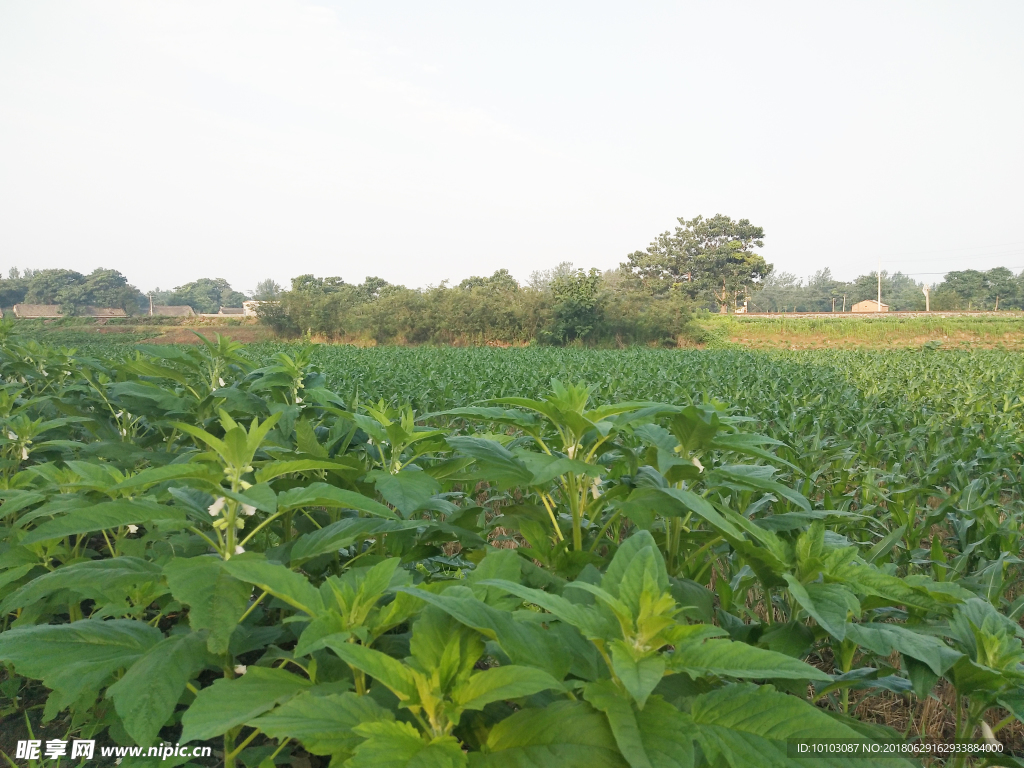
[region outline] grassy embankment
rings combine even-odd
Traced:
[[[920,346],[935,341],[945,347],[1024,348],[1024,313],[1008,313],[1004,316],[970,315],[937,317],[875,316],[804,317],[796,316],[705,316],[695,319],[694,324],[704,329],[708,338],[726,343],[755,348],[899,348]]]
[[[844,315],[835,317],[696,315],[691,325],[689,334],[681,340],[684,347],[733,346],[773,349],[858,348],[905,348],[937,343],[944,347],[970,347],[1024,349],[1024,313],[1007,313],[1003,316],[974,315],[922,317],[893,315],[885,317]],[[245,343],[275,340],[275,333],[252,318],[157,318],[142,317],[101,321],[89,318],[66,318],[55,320],[16,320],[23,334],[51,344],[80,347],[102,342],[190,344],[198,342],[196,332],[211,338],[215,333]]]

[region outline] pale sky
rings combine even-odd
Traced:
[[[116,268],[143,290],[171,287],[203,276],[224,277],[245,291],[267,276],[284,283],[304,272],[359,282],[368,274],[417,287],[507,268],[520,279],[563,260],[608,270],[682,217],[723,213],[765,227],[765,256],[778,269],[804,276],[825,265],[844,280],[881,266],[918,274],[1004,265],[1021,271],[1024,259],[1024,1],[884,2],[308,2],[301,0],[95,1],[4,0],[0,5],[0,267]]]

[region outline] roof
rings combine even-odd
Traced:
[[[77,316],[103,318],[123,318],[127,317],[127,313],[123,309],[113,308],[104,308],[89,306],[79,308],[77,312]]]
[[[27,304],[15,304],[13,308],[15,316],[19,318],[53,318],[62,316],[59,305]]]
[[[221,307],[218,314],[227,315],[243,315],[245,311],[243,307]]]
[[[878,306],[887,307],[890,306],[883,302],[879,302],[874,299],[865,299],[853,305],[854,306],[867,305]]]
[[[32,304],[15,304],[14,309],[15,316],[19,318],[58,318],[64,316],[60,309],[60,305]],[[127,316],[123,309],[94,307],[89,305],[78,309],[77,316],[101,318],[123,318]]]
[[[154,305],[152,308],[152,314],[155,316],[194,316],[195,313],[191,306],[185,305],[176,306],[160,305]]]

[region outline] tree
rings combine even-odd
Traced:
[[[772,312],[795,311],[803,301],[806,290],[803,286],[801,281],[795,274],[787,272],[773,272],[762,281],[761,287],[756,296],[751,301],[751,308],[759,311]]]
[[[1013,305],[1018,295],[1018,283],[1010,269],[1003,267],[998,267],[988,270],[985,274],[985,283],[987,290],[988,298],[992,303],[993,309],[998,310],[1001,302],[1005,308]]]
[[[539,270],[532,272],[526,284],[532,289],[539,292],[546,292],[551,290],[551,285],[554,280],[571,275],[575,270],[572,262],[566,261],[562,261],[555,268],[544,270]]]
[[[127,278],[117,270],[98,268],[87,276],[83,288],[81,300],[86,304],[100,307],[120,309],[130,316],[137,313],[145,300],[143,294],[133,286],[129,285]]]
[[[549,332],[557,341],[564,342],[584,339],[597,327],[602,315],[598,297],[601,274],[595,267],[588,272],[579,269],[568,275],[561,276],[552,281],[551,287],[554,303],[553,312],[554,316],[552,328]]]
[[[976,270],[970,269],[959,271],[953,271],[946,274],[943,282],[936,291],[940,306],[947,304],[952,300],[952,306],[957,309],[982,309],[988,296],[985,274]]]
[[[282,286],[272,279],[269,278],[258,282],[256,288],[252,295],[253,299],[259,301],[271,301],[277,299],[283,290]]]
[[[201,278],[198,280],[178,287],[165,299],[171,304],[187,304],[200,313],[217,313],[221,307],[241,307],[246,298],[244,294],[234,290],[224,278]]]
[[[25,303],[38,304],[53,304],[62,303],[62,293],[65,297],[70,290],[85,283],[85,276],[77,271],[61,269],[48,269],[37,271],[31,276],[25,298]]]
[[[621,266],[653,294],[663,293],[674,288],[681,290],[692,300],[704,295],[716,304],[721,312],[727,312],[737,291],[756,290],[762,280],[771,273],[772,267],[753,249],[763,247],[764,228],[753,226],[747,218],[736,221],[725,215],[718,214],[708,219],[698,216],[688,221],[680,217],[674,233],[664,232],[655,239],[646,250],[633,252]]]

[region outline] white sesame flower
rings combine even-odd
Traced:
[[[9,431],[8,430],[7,435],[10,440],[17,440],[17,436],[13,431]]]
[[[247,516],[251,516],[255,514],[256,510],[254,506],[246,504],[242,504],[242,509],[243,513]]]
[[[126,436],[128,434],[127,433],[126,429],[122,428],[119,431],[119,432],[122,436]]]
[[[120,757],[115,760],[115,765],[120,765],[122,762],[123,758]]]
[[[120,418],[124,412],[122,409],[121,411],[119,411],[115,414],[115,418],[121,419]]]
[[[28,452],[27,447],[23,447],[22,454],[22,460],[24,461],[28,460],[29,456]]]
[[[45,369],[41,369],[41,374],[43,377],[47,377],[48,375],[47,371]]]
[[[699,471],[701,472],[705,471],[703,466],[697,457],[693,457],[692,460],[693,465],[698,468]]]
[[[236,545],[235,549],[234,554],[239,555],[244,553],[245,549],[240,545]]]
[[[128,533],[130,534],[134,534],[138,532],[138,526],[133,524],[129,524],[127,527],[128,529]]]
[[[247,670],[247,666],[239,664],[234,667],[235,674],[240,676],[245,674]]]
[[[303,402],[303,400],[302,398],[297,396],[296,399],[296,403],[299,404]]]
[[[218,380],[221,387],[225,387],[226,385],[225,381],[221,376]]]
[[[221,511],[225,506],[226,500],[224,497],[219,497],[208,507],[208,511],[210,515],[215,517],[219,515]]]

